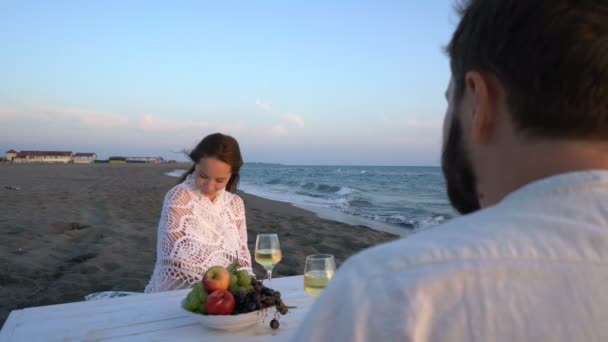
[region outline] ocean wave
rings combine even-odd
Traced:
[[[322,211],[332,211],[383,225],[387,224],[406,229],[418,229],[439,224],[457,215],[451,208],[448,201],[441,169],[437,167],[382,167],[320,166],[266,166],[243,169],[239,188],[252,194],[271,199],[288,202],[305,207],[317,208]]]
[[[301,188],[306,189],[314,189],[316,186],[316,184],[312,182],[308,182],[304,184],[301,187]]]
[[[359,192],[359,190],[353,188],[347,187],[341,187],[340,190],[337,191],[336,194],[342,196],[346,196],[354,194]]]
[[[326,197],[319,194],[311,193],[313,192],[301,191],[296,191],[295,193],[299,195],[306,196],[314,198],[326,198]]]
[[[342,187],[324,184],[318,184],[315,189],[318,191],[328,193],[336,193],[342,189]]]
[[[176,169],[170,172],[165,173],[165,175],[178,178],[182,176],[187,170],[183,169]]]
[[[338,186],[334,185],[324,184],[323,183],[319,184],[312,182],[307,182],[300,185],[299,188],[309,191],[316,191],[325,194],[334,194],[340,196],[346,196],[356,191],[356,190],[348,187]]]
[[[354,199],[349,201],[348,200],[348,205],[354,207],[369,207],[373,206],[373,203],[370,201],[362,199]]]
[[[412,229],[423,229],[431,227],[443,223],[448,219],[443,215],[437,214],[433,214],[422,216],[410,217],[398,214],[384,216],[382,215],[371,215],[366,218],[374,220],[392,224]]]

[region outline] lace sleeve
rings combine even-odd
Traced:
[[[248,246],[248,235],[247,231],[245,210],[243,200],[237,196],[236,198],[235,211],[238,213],[237,218],[235,223],[239,234],[240,247],[238,255],[239,259],[239,263],[242,269],[246,269],[249,273],[253,273],[251,265],[251,255]]]
[[[183,188],[177,187],[168,192],[165,198],[158,229],[157,254],[157,261],[153,276],[145,290],[146,293],[151,292],[156,292],[187,288],[197,280],[183,271],[188,265],[189,261],[182,258],[178,255],[173,254],[176,245],[186,234],[185,230],[193,216],[192,209],[190,204],[193,199],[191,194]]]

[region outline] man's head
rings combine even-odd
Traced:
[[[608,2],[603,0],[473,0],[464,3],[460,8],[462,18],[447,48],[452,71],[452,79],[448,94],[449,107],[444,126],[444,146],[442,163],[448,186],[448,193],[455,208],[464,213],[475,211],[480,205],[496,203],[504,194],[495,195],[498,180],[515,184],[525,182],[521,175],[515,175],[518,171],[537,172],[526,168],[527,151],[550,151],[551,143],[578,142],[608,143]],[[477,199],[490,192],[490,199]],[[547,169],[539,175],[552,173]],[[546,156],[539,154],[539,160]]]

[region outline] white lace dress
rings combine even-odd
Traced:
[[[189,288],[202,279],[203,275],[209,267],[217,265],[227,266],[236,261],[251,273],[251,257],[247,244],[247,234],[244,204],[239,196],[223,190],[219,192],[213,202],[196,187],[194,175],[189,175],[185,181],[171,189],[165,197],[158,229],[157,254],[156,264],[151,279],[144,292],[148,293]]]

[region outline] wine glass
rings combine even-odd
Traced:
[[[317,297],[327,285],[333,277],[335,270],[335,265],[334,256],[329,254],[316,254],[307,256],[305,265],[304,276],[304,290],[313,297]]]
[[[281,261],[282,257],[282,253],[280,247],[279,240],[277,234],[258,234],[256,238],[255,253],[255,258],[256,262],[263,266],[267,273],[268,279],[271,283],[272,271],[275,265]]]

